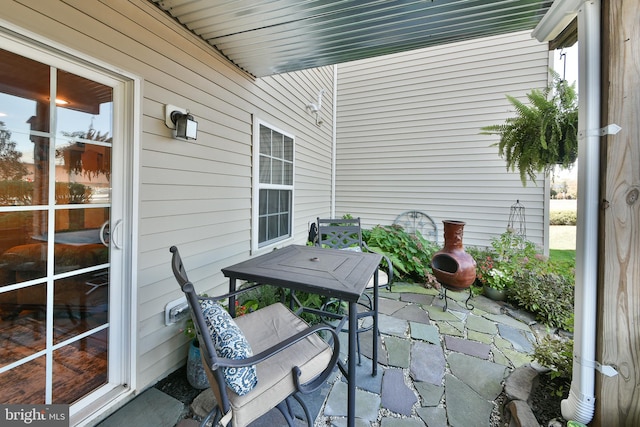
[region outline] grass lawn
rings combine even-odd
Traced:
[[[558,265],[563,265],[567,268],[571,269],[575,268],[575,259],[576,253],[575,249],[550,249],[549,254],[550,261]]]
[[[575,263],[575,255],[577,251],[573,250],[550,249],[550,259],[554,261],[563,262],[568,262]]]

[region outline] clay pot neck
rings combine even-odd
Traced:
[[[444,248],[448,250],[459,249],[463,249],[463,230],[466,223],[462,221],[448,220],[443,220],[444,228]]]

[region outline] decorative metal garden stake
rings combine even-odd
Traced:
[[[522,237],[523,240],[526,240],[526,230],[525,207],[518,201],[510,207],[510,212],[507,229],[512,232],[516,235]]]

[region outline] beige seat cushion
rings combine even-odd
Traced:
[[[232,424],[235,427],[245,426],[265,413],[294,392],[295,388],[291,369],[297,365],[302,371],[301,383],[307,382],[320,374],[330,361],[332,353],[331,347],[319,337],[314,334],[286,349],[256,366],[258,381],[257,386],[244,396],[240,396],[227,389],[233,413]],[[255,355],[295,334],[307,328],[308,324],[279,302],[252,313],[236,318],[236,322],[245,335]]]

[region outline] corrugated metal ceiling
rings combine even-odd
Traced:
[[[550,7],[553,0],[372,0],[366,1],[344,0],[151,0],[185,26],[217,49],[239,67],[258,77],[327,65],[475,38],[534,28]]]

